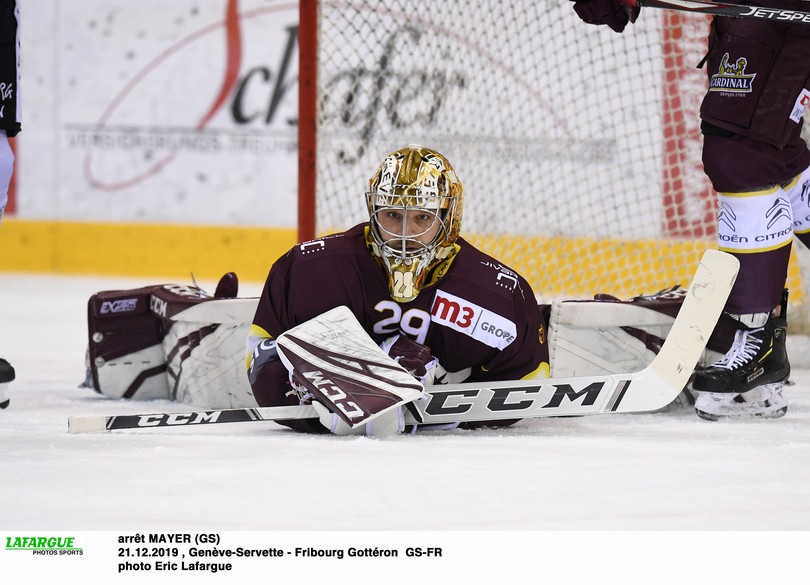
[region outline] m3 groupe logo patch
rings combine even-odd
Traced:
[[[491,347],[503,349],[513,342],[516,338],[517,333],[515,323],[508,319],[462,298],[437,289],[431,310],[431,321],[451,328],[469,336]]]

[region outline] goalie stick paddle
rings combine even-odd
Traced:
[[[705,252],[689,287],[684,302],[660,351],[648,367],[638,372],[577,377],[429,386],[424,397],[407,405],[406,424],[439,424],[466,421],[479,421],[655,411],[671,403],[683,389],[694,369],[718,320],[737,275],[740,262],[731,255],[713,249]],[[286,420],[318,417],[312,406],[289,406],[89,417],[69,417],[68,428],[71,433],[140,428],[172,427],[231,422]]]
[[[810,24],[810,12],[794,10],[771,8],[754,5],[746,5],[724,2],[715,2],[708,0],[622,0],[622,4],[628,7],[644,7],[703,13],[722,16],[784,22],[785,23],[799,23]]]

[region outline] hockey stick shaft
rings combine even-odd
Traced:
[[[509,381],[432,386],[423,398],[407,405],[406,424],[442,424],[458,422],[589,415],[610,412],[640,412],[657,410],[669,404],[681,392],[699,359],[719,317],[737,274],[739,263],[732,255],[710,250],[704,254],[680,311],[662,348],[650,366],[639,372],[580,377]],[[289,406],[110,416],[104,417],[69,417],[68,430],[75,433],[135,428],[171,427],[232,422],[287,420],[318,417],[312,406]]]
[[[265,407],[234,409],[218,409],[183,412],[171,412],[125,415],[103,416],[69,417],[68,428],[70,433],[80,433],[140,428],[147,429],[158,427],[171,427],[240,422],[284,420],[307,418],[317,418],[317,414],[312,406],[289,406],[285,407]]]
[[[745,5],[723,2],[714,2],[707,0],[621,0],[624,5],[630,7],[644,7],[703,13],[722,16],[763,20],[777,22],[810,24],[810,12],[794,10],[770,8],[753,5]]]

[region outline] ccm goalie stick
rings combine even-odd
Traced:
[[[429,386],[423,398],[407,404],[405,424],[439,424],[466,421],[479,421],[655,411],[671,403],[683,389],[694,369],[718,320],[737,275],[740,263],[732,255],[710,249],[704,253],[681,308],[660,351],[648,367],[638,372],[577,377]],[[68,429],[72,433],[138,428],[170,427],[231,422],[264,421],[318,418],[312,406],[289,406],[126,415],[68,418]]]
[[[810,12],[784,9],[770,8],[753,5],[746,5],[724,2],[715,2],[708,0],[622,0],[622,4],[628,7],[643,7],[667,9],[680,11],[695,12],[731,17],[755,19],[791,23],[801,23],[810,24]]]

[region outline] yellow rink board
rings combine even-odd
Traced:
[[[487,251],[526,277],[539,298],[546,300],[558,297],[581,298],[592,298],[594,294],[605,293],[624,299],[657,292],[663,288],[678,284],[686,287],[690,282],[704,251],[717,248],[716,240],[638,240],[532,237],[501,238],[466,236],[470,242]],[[793,306],[806,304],[801,285],[798,263],[792,250],[787,285],[791,292],[790,301]]]
[[[150,224],[34,221],[5,217],[0,228],[0,272],[23,272],[110,275],[144,278],[144,285],[170,280],[188,283],[192,273],[197,279],[217,279],[226,272],[235,271],[242,282],[263,282],[272,263],[296,243],[296,229]],[[608,293],[625,299],[675,284],[688,285],[702,252],[716,244],[705,240],[599,240],[538,237],[493,237],[466,235],[468,240],[527,277],[538,296],[545,300],[558,296],[589,299],[596,293]],[[791,304],[805,304],[795,254],[791,258],[788,282],[791,293]],[[565,290],[559,285],[567,282]]]
[[[244,281],[263,282],[273,262],[296,243],[296,230],[260,228],[168,225],[164,224],[96,223],[33,221],[4,218],[0,230],[0,271],[131,276],[145,278],[145,284],[155,284],[169,279],[189,283],[191,274],[200,279],[215,279],[232,270]]]

